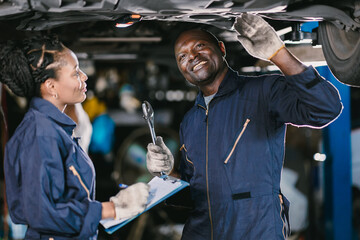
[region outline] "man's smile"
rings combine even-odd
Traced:
[[[208,62],[206,61],[201,61],[201,62],[197,64],[193,67],[192,71],[195,71],[199,69],[206,63]]]

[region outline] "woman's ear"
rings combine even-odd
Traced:
[[[51,78],[48,78],[41,86],[41,93],[43,97],[46,96],[51,96],[57,98],[57,94],[55,82],[55,79]]]

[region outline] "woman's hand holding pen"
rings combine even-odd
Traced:
[[[162,138],[163,137],[158,136],[156,139],[156,144],[150,143],[148,144],[147,149],[148,151],[146,156],[147,162],[147,168],[150,173],[155,176],[160,176],[162,172],[163,173],[167,175],[172,171],[174,164],[174,158],[171,152],[167,146],[165,144]]]
[[[110,201],[113,202],[115,209],[115,220],[122,218],[128,218],[136,215],[141,212],[145,209],[149,194],[150,188],[148,184],[142,183],[137,183],[130,186],[125,189],[119,191],[117,195],[110,198]]]

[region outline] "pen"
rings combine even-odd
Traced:
[[[122,189],[124,189],[128,187],[129,186],[125,184],[121,184],[120,182],[119,187]]]
[[[162,170],[160,173],[160,179],[161,177],[164,181],[168,179],[168,175],[166,175]]]

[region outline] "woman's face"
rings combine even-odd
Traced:
[[[77,58],[75,54],[71,50],[66,48],[61,54],[60,59],[59,57],[60,66],[56,72],[57,81],[54,83],[56,87],[57,96],[57,100],[63,104],[73,104],[83,102],[86,98],[86,86],[87,86],[85,82],[88,78],[86,74],[79,68],[79,63]]]

